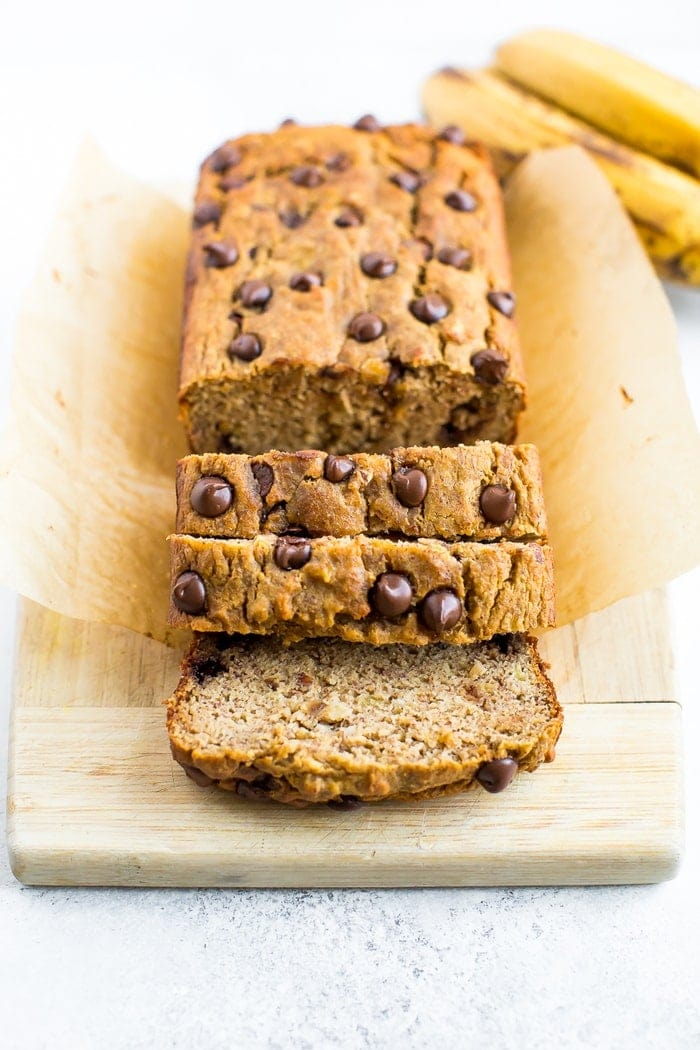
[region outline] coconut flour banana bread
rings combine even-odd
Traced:
[[[471,446],[394,449],[389,455],[363,453],[338,457],[318,451],[270,452],[254,457],[213,453],[188,456],[177,465],[177,531],[191,535],[252,538],[261,533],[283,534],[296,530],[311,536],[379,535],[387,533],[415,537],[463,538],[481,540],[543,538],[546,534],[546,520],[538,453],[533,445],[510,446],[481,442]]]
[[[257,453],[273,448],[384,451],[396,446],[466,443],[481,439],[512,442],[524,400],[524,379],[516,332],[500,190],[485,152],[465,145],[456,127],[439,132],[420,125],[384,127],[367,117],[351,128],[284,126],[272,134],[252,134],[224,144],[204,162],[196,197],[191,249],[188,261],[180,385],[181,413],[193,450]]]
[[[329,639],[310,640],[288,649],[276,640],[219,636],[198,637],[185,660],[180,683],[168,706],[168,726],[173,756],[198,785],[215,784],[246,798],[266,798],[299,806],[322,801],[336,806],[392,798],[416,800],[464,790],[478,783],[493,793],[506,788],[517,771],[530,771],[552,758],[562,723],[562,712],[531,638],[506,636],[470,647],[434,645],[417,649],[401,646],[377,648]]]
[[[205,538],[176,535],[170,537],[172,580],[170,624],[200,631],[276,634],[291,642],[305,637],[336,636],[352,642],[425,644],[438,640],[464,645],[501,634],[546,628],[554,622],[552,549],[537,542],[449,543],[433,539],[401,540],[366,536],[313,538],[265,535],[245,540]]]

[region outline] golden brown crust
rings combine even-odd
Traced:
[[[353,642],[424,644],[438,640],[465,645],[504,633],[528,631],[554,626],[553,561],[551,547],[537,543],[447,543],[436,540],[395,541],[381,537],[323,537],[307,540],[309,558],[301,568],[280,568],[275,551],[288,540],[264,534],[250,540],[199,538],[177,535],[170,538],[173,593],[184,573],[196,573],[203,583],[206,596],[203,610],[190,615],[171,603],[169,623],[198,630],[282,635],[289,641],[316,636],[335,636]],[[402,574],[411,585],[410,605],[400,615],[388,617],[377,612],[374,587],[385,573]],[[431,628],[424,611],[431,594],[455,594],[461,609],[457,623],[438,633]]]
[[[360,453],[344,457],[341,471],[352,471],[340,481],[325,478],[328,454],[319,451],[283,452],[273,451],[254,457],[216,453],[188,456],[178,463],[176,531],[187,535],[250,538],[265,532],[280,534],[296,528],[311,536],[397,533],[406,536],[480,540],[545,538],[547,529],[538,452],[533,445],[510,446],[481,442],[471,446],[394,449],[390,455]],[[215,516],[202,515],[192,494],[203,478],[223,478],[229,485],[231,506]],[[513,516],[501,524],[486,520],[479,500],[484,489],[497,484],[511,491],[515,499]],[[418,506],[406,506],[397,493],[395,475],[416,468],[425,475],[427,493]],[[271,468],[262,487],[256,474],[262,466]]]
[[[491,304],[487,293],[511,289],[500,189],[484,153],[441,140],[433,129],[409,124],[368,133],[342,127],[285,127],[274,133],[247,135],[226,146],[241,159],[223,171],[219,152],[202,165],[196,207],[213,206],[219,219],[194,228],[190,253],[181,364],[180,412],[196,451],[237,450],[255,453],[274,447],[316,447],[334,451],[477,439],[512,440],[524,397],[523,372],[514,322]],[[502,356],[507,376],[493,386],[474,375],[473,354],[493,349]],[[385,331],[371,342],[359,342],[348,335],[352,318],[367,311],[381,316]],[[449,306],[448,314],[433,324],[422,323],[410,310],[411,301],[437,293]],[[362,255],[385,252],[396,262],[396,271],[385,278],[368,277],[359,264]],[[251,279],[269,284],[271,298],[264,307],[244,305],[240,286]],[[263,351],[251,361],[229,353],[230,344],[239,334],[256,335]],[[467,248],[473,258],[469,270],[446,264],[438,257],[443,248]],[[214,242],[235,246],[236,261],[213,267],[207,245]],[[323,283],[303,292],[289,286],[295,273],[319,273]],[[475,209],[463,212],[447,205],[446,198],[456,190],[471,194]],[[361,219],[358,226],[339,226],[335,222],[348,207]],[[412,192],[393,181],[395,176],[417,177],[421,184]],[[311,185],[294,182],[299,167],[314,171]],[[426,260],[426,242],[433,256]]]
[[[356,684],[344,705],[342,672],[351,658],[362,677],[363,648],[334,641],[320,641],[284,651],[265,643],[270,662],[257,667],[259,690],[245,673],[260,655],[260,640],[215,639],[199,637],[185,659],[178,688],[168,703],[168,727],[174,758],[202,785],[213,784],[248,798],[264,798],[297,806],[349,798],[368,802],[389,799],[414,801],[466,790],[475,785],[475,774],[484,763],[508,757],[517,761],[519,771],[531,771],[552,759],[564,716],[533,639],[513,637],[446,653],[459,659],[446,669],[443,646],[419,651],[406,650],[406,689],[415,688],[413,679],[428,679],[417,708],[407,696],[406,711],[390,698],[392,684],[401,694],[401,660],[389,659],[389,650],[373,650],[366,678],[380,671],[387,699],[377,701],[369,716],[364,709],[371,701]],[[279,722],[273,729],[247,730],[247,721],[256,717],[254,696],[269,686],[269,673],[280,679]],[[339,683],[323,674],[318,661],[324,653],[330,665],[340,664]],[[458,699],[451,707],[445,705],[445,690]],[[405,741],[421,741],[413,751]],[[318,667],[320,683],[312,681]]]

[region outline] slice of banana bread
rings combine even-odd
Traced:
[[[546,534],[546,520],[538,452],[533,445],[510,446],[481,442],[471,446],[393,449],[389,455],[363,453],[337,457],[320,451],[270,452],[254,457],[213,453],[188,456],[177,465],[177,532],[191,535],[250,538],[262,533],[283,534],[295,529],[312,536],[379,535],[393,532],[404,536],[478,540],[543,538]]]
[[[531,771],[553,757],[563,715],[532,638],[507,636],[469,647],[434,645],[418,649],[402,646],[378,648],[330,639],[309,640],[288,648],[276,640],[221,636],[198,636],[184,662],[180,682],[168,705],[168,729],[174,757],[199,785],[216,785],[248,798],[266,798],[299,806],[314,802],[347,803],[395,798],[420,799],[464,790],[478,782],[492,793],[506,788],[517,770]]]
[[[515,326],[501,194],[486,152],[463,145],[458,129],[437,130],[415,125],[384,127],[366,120],[353,128],[284,126],[272,134],[252,134],[224,144],[204,162],[197,192],[188,268],[181,363],[180,412],[194,450],[258,453],[271,448],[384,451],[396,446],[458,443],[484,439],[512,442],[524,400],[524,379]]]
[[[267,535],[245,540],[170,536],[172,589],[170,624],[195,630],[280,635],[288,641],[317,636],[336,636],[352,642],[425,644],[439,640],[462,645],[499,635],[553,626],[554,617],[552,548],[538,543],[449,543],[432,539],[405,541],[366,536],[309,538]]]

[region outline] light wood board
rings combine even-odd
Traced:
[[[672,877],[679,863],[683,839],[680,710],[675,702],[666,606],[663,592],[649,592],[547,635],[540,643],[565,709],[565,724],[555,763],[517,778],[507,792],[493,797],[482,790],[414,805],[387,803],[344,813],[321,807],[299,811],[241,800],[216,789],[200,789],[187,779],[169,755],[162,703],[177,681],[178,654],[127,630],[66,619],[27,601],[21,603],[9,769],[8,842],[13,872],[26,884],[154,886],[422,886],[564,884],[654,882]]]

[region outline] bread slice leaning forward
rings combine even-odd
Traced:
[[[375,647],[332,639],[311,639],[291,647],[271,638],[198,635],[184,661],[180,683],[168,703],[168,727],[173,755],[197,784],[218,786],[246,797],[264,798],[297,806],[313,803],[371,802],[386,799],[417,800],[465,790],[479,781],[492,792],[506,786],[515,771],[530,771],[553,758],[563,715],[532,638],[508,635],[468,647],[444,645]]]

